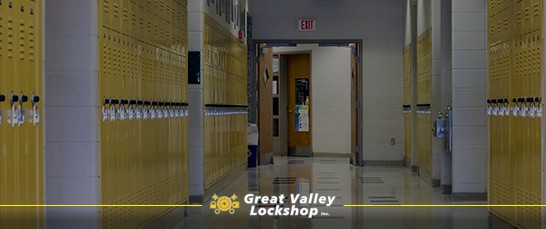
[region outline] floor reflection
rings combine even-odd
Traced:
[[[344,204],[450,204],[454,202],[449,195],[442,195],[439,190],[402,167],[372,167],[360,168],[349,165],[348,159],[334,158],[292,158],[280,157],[275,159],[275,164],[248,170],[246,175],[233,179],[229,185],[216,194],[230,196],[236,193],[241,207],[232,215],[226,212],[217,215],[209,208],[210,200],[201,208],[188,209],[187,216],[182,218],[175,228],[311,228],[422,228],[488,228],[487,208],[435,208],[426,207],[420,208],[398,207],[345,207]],[[270,216],[249,216],[250,206],[243,201],[244,196],[250,193],[263,196],[277,196],[283,194],[289,198],[290,194],[308,195],[315,192],[323,196],[336,196],[334,203],[328,207],[321,204],[308,206],[318,208],[320,214],[312,219],[304,217]],[[483,202],[457,202],[457,204],[486,204]],[[255,207],[270,208],[275,205],[262,204]],[[291,203],[287,203],[282,207],[290,207]]]

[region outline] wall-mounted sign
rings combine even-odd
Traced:
[[[298,22],[298,30],[301,31],[315,31],[316,29],[317,23],[315,19],[299,19]]]

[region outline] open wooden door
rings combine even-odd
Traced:
[[[311,76],[310,54],[296,54],[287,56],[288,74],[288,149],[288,154],[291,156],[312,156],[311,145],[311,99],[310,94],[311,90],[310,74]]]
[[[272,107],[272,83],[273,79],[272,72],[272,64],[273,52],[272,48],[265,47],[265,45],[260,45],[260,49],[258,75],[258,94],[259,104],[258,111],[259,149],[258,162],[260,165],[269,164],[273,149],[272,142],[273,135],[272,128],[272,118],[273,114]]]

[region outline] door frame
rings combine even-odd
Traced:
[[[362,111],[363,103],[363,80],[363,39],[254,39],[250,45],[253,47],[258,47],[258,45],[263,43],[270,44],[278,45],[280,46],[286,44],[287,46],[301,44],[337,44],[341,45],[353,43],[357,44],[358,49],[357,50],[359,54],[357,58],[358,64],[358,100],[357,104],[353,104],[350,106],[357,106],[358,114],[358,125],[357,136],[358,134],[357,143],[358,145],[356,154],[354,154],[356,152],[351,152],[351,158],[352,164],[359,166],[363,166],[364,159],[363,156],[363,109]],[[251,63],[259,63],[259,48],[256,48],[256,53],[252,57]],[[252,107],[248,109],[257,109],[257,107]],[[357,156],[353,158],[353,154]]]

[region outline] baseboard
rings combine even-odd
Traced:
[[[347,154],[331,153],[313,153],[313,157],[322,157],[339,158],[350,158],[351,156],[351,154]]]
[[[404,158],[404,166],[407,167],[411,167],[411,160],[410,160],[406,158],[405,160]]]
[[[272,163],[273,154],[272,152],[269,152],[265,153],[260,153],[260,158],[258,165],[271,165]]]
[[[197,204],[203,203],[204,195],[190,195],[189,198],[189,203],[192,204],[196,203]]]
[[[364,166],[386,166],[399,167],[403,167],[404,165],[404,161],[402,160],[398,161],[364,161]]]
[[[487,193],[452,193],[452,197],[454,201],[487,201]]]
[[[421,179],[422,180],[426,183],[432,185],[430,186],[434,185],[432,183],[433,179],[432,178],[432,174],[428,171],[420,167],[418,167],[418,175]]]
[[[441,190],[441,193],[444,194],[452,194],[452,186],[450,185],[442,185],[440,186]]]
[[[204,196],[201,204],[205,204],[206,203],[211,199],[214,194],[228,194],[230,195],[234,193],[219,193],[220,191],[225,189],[228,186],[235,180],[245,174],[247,170],[247,165],[245,162],[244,164],[234,169],[215,183],[205,190],[205,194]],[[252,169],[256,169],[254,168],[249,168]]]
[[[412,168],[411,169],[412,173],[418,173],[419,171],[419,167],[414,165],[410,167]]]
[[[186,207],[175,207],[164,214],[153,219],[149,222],[143,225],[141,228],[145,229],[162,228],[175,228],[178,224],[184,220],[186,209]]]
[[[510,224],[503,219],[490,212],[489,215],[488,221],[489,225],[488,224],[489,228],[500,229],[514,229],[515,227]]]

